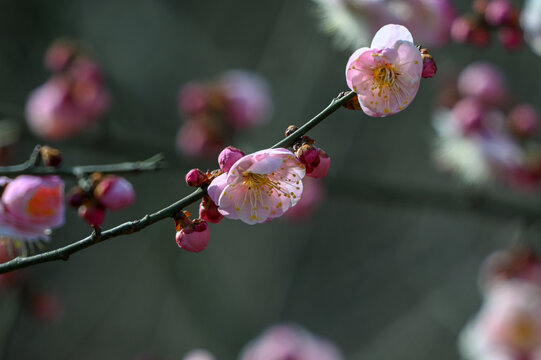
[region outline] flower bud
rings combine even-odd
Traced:
[[[199,217],[202,219],[215,224],[219,223],[224,217],[218,210],[218,206],[211,200],[209,196],[205,196],[200,204],[199,213]]]
[[[100,182],[99,182],[94,191],[94,195],[101,205],[110,210],[118,210],[131,205],[135,199],[135,192],[130,182],[124,178],[113,175],[108,175]]]
[[[437,67],[433,58],[430,54],[429,55],[428,49],[421,48],[423,49],[420,49],[422,55],[423,63],[422,77],[425,78],[431,78],[435,75],[437,71]]]
[[[46,68],[53,72],[57,72],[65,70],[75,57],[77,52],[76,45],[63,39],[54,42],[47,50],[45,56],[44,60]]]
[[[62,161],[62,156],[59,150],[56,149],[48,146],[42,146],[40,149],[40,153],[43,163],[47,166],[49,166],[56,167],[60,165]]]
[[[465,17],[457,17],[453,22],[451,28],[451,36],[454,41],[458,43],[467,43],[469,40],[474,27],[473,23],[469,18]]]
[[[539,118],[537,112],[531,105],[527,104],[522,104],[513,108],[510,112],[508,118],[510,130],[517,136],[521,138],[532,136],[536,131],[538,127],[539,123]]]
[[[287,137],[294,133],[298,128],[298,127],[294,125],[290,125],[290,127],[289,125],[285,132],[285,136]]]
[[[208,244],[210,235],[207,223],[201,219],[196,219],[193,223],[188,226],[181,228],[176,234],[176,241],[179,247],[187,251],[192,252],[200,252],[205,249]]]
[[[67,195],[67,201],[69,205],[75,208],[79,207],[80,206],[88,199],[88,195],[81,187],[77,186],[76,186],[71,189],[70,190]]]
[[[515,50],[522,44],[523,40],[523,34],[521,29],[517,26],[504,26],[499,30],[498,35],[499,40],[502,45],[508,50]]]
[[[218,161],[220,167],[224,172],[228,172],[231,167],[240,159],[245,156],[244,152],[232,146],[228,146],[219,154]]]
[[[194,168],[187,173],[185,177],[185,180],[188,186],[193,187],[199,187],[203,185],[208,179],[207,175],[205,173],[198,169]]]
[[[327,174],[330,167],[331,160],[329,156],[327,155],[325,151],[319,149],[319,160],[316,166],[313,166],[313,167],[309,173],[307,169],[306,177],[307,176],[314,178],[324,178]]]
[[[312,145],[305,144],[295,151],[295,154],[299,160],[300,161],[304,164],[306,165],[310,165],[318,160],[319,152],[320,149]]]
[[[97,206],[93,206],[89,204],[84,204],[86,205],[81,205],[78,209],[78,216],[84,220],[92,226],[99,227],[103,222],[105,218],[105,208]]]

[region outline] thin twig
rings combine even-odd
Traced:
[[[4,166],[0,167],[0,176],[35,175],[57,175],[67,177],[72,177],[76,178],[96,172],[100,172],[104,174],[133,173],[158,170],[164,167],[164,156],[160,154],[155,155],[148,159],[141,161],[112,164],[98,165],[89,165],[69,167],[57,167],[36,165],[37,160],[36,149],[28,160],[21,164],[10,166]],[[37,151],[39,155],[39,146],[37,146]]]
[[[28,257],[17,257],[8,262],[0,264],[0,274],[3,273],[41,263],[59,260],[68,260],[71,255],[86,248],[112,238],[137,232],[161,220],[171,217],[187,206],[196,202],[202,198],[206,193],[206,189],[199,188],[191,194],[176,202],[150,215],[148,215],[138,220],[127,222],[105,231],[100,232],[95,229],[91,235],[83,239],[64,247]],[[326,118],[348,101],[355,96],[355,93],[348,93],[345,96],[333,99],[329,105],[321,112],[301,127],[291,135],[274,145],[273,148],[284,147],[289,147],[299,138]],[[99,171],[103,173],[112,172],[127,171],[127,169],[134,170],[133,164],[138,163],[125,163],[112,166],[82,166],[70,168],[52,168],[57,171],[53,174],[62,175],[73,175],[79,172],[89,173]],[[45,167],[35,168],[30,167],[30,169],[48,169]],[[3,174],[1,167],[0,169],[0,175]],[[8,173],[13,176],[15,172]]]

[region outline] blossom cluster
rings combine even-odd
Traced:
[[[460,16],[452,23],[451,33],[453,40],[460,43],[469,43],[476,46],[482,47],[486,46],[491,42],[491,31],[497,31],[499,41],[507,50],[516,50],[523,42],[523,34],[522,29],[519,23],[519,11],[510,0],[477,0],[473,2],[473,13]]]
[[[334,344],[327,340],[313,334],[297,325],[283,324],[279,324],[269,328],[261,335],[247,344],[242,350],[238,358],[240,360],[340,360],[345,359],[339,350]],[[209,352],[205,350],[193,350],[184,356],[182,360],[215,360],[215,357]]]
[[[105,218],[106,210],[116,211],[132,205],[135,200],[135,192],[130,182],[121,176],[111,175],[104,176],[100,173],[93,173],[87,181],[84,181],[82,185],[78,185],[72,188],[68,195],[68,202],[72,207],[77,208],[79,217],[92,226],[101,226]]]
[[[223,149],[218,158],[219,170],[204,172],[198,169],[192,169],[185,176],[186,183],[190,186],[203,188],[207,192],[200,205],[198,219],[191,220],[189,211],[180,211],[174,217],[177,232],[176,241],[180,248],[193,252],[199,252],[205,249],[209,241],[208,222],[218,224],[224,217],[240,220],[248,224],[266,223],[285,214],[288,210],[295,207],[303,197],[309,197],[302,204],[301,210],[296,213],[299,218],[308,212],[307,207],[316,206],[321,193],[312,183],[310,192],[303,192],[305,176],[317,179],[324,178],[329,171],[331,160],[325,151],[314,145],[316,141],[303,134],[292,143],[292,151],[285,148],[267,149],[246,155],[240,150],[231,146]],[[378,117],[392,115],[406,108],[415,97],[422,77],[432,78],[436,71],[435,62],[426,49],[414,46],[412,35],[403,25],[390,24],[381,28],[375,35],[370,48],[366,47],[356,50],[346,65],[346,83],[357,95],[353,109],[361,108],[368,115]],[[286,129],[285,136],[291,136],[299,129],[293,125]]]
[[[179,130],[176,139],[176,148],[180,154],[190,157],[215,157],[236,132],[246,130],[262,125],[269,119],[272,111],[272,100],[267,82],[258,73],[242,70],[232,70],[224,73],[215,81],[207,82],[192,82],[183,86],[178,95],[178,108],[185,121]]]
[[[202,251],[208,245],[209,237],[207,222],[218,224],[224,217],[238,219],[248,224],[266,223],[283,215],[300,201],[303,194],[303,178],[307,176],[315,178],[322,178],[326,176],[330,166],[330,157],[321,149],[315,146],[313,139],[303,136],[293,144],[294,153],[284,148],[263,150],[247,155],[240,150],[231,146],[224,149],[218,157],[219,170],[205,173],[198,169],[191,169],[186,176],[186,183],[190,186],[207,188],[207,194],[200,203],[199,216],[194,222],[189,218],[190,214],[184,210],[175,217],[177,228],[176,240],[179,247],[192,252]],[[315,198],[308,200],[307,204],[313,206],[317,203],[320,192],[312,190],[309,195]],[[297,128],[291,125],[286,132],[286,136]],[[296,215],[302,218],[302,211]]]
[[[52,72],[52,76],[42,85],[33,91],[29,96],[26,106],[26,118],[29,126],[33,133],[41,138],[48,140],[61,140],[69,138],[78,134],[85,130],[98,120],[108,110],[110,103],[110,94],[104,82],[102,71],[96,62],[77,44],[68,40],[58,40],[48,50],[45,56],[45,66]]]
[[[462,357],[466,360],[508,360],[537,359],[541,357],[541,259],[528,249],[513,249],[505,251],[500,251],[490,256],[483,265],[480,277],[480,283],[483,296],[483,305],[478,313],[460,333],[459,346]]]
[[[536,188],[541,180],[541,148],[535,137],[539,121],[536,109],[531,105],[526,103],[512,104],[508,101],[509,97],[504,75],[495,65],[483,62],[476,62],[465,68],[459,75],[457,83],[457,94],[444,99],[444,104],[433,113],[433,121],[437,134],[435,145],[435,158],[441,169],[453,171],[470,183],[481,183],[494,179],[498,179],[511,186],[526,189]]]
[[[340,45],[354,49],[369,42],[370,36],[385,24],[400,24],[410,29],[416,39],[425,46],[432,47],[438,47],[444,45],[449,39],[449,32],[452,23],[457,14],[452,1],[448,0],[418,0],[414,1],[404,0],[384,1],[362,0],[315,0],[324,30],[335,35]]]

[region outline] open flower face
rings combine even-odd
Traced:
[[[214,179],[208,189],[208,193],[212,200],[218,205],[220,213],[231,219],[239,219],[248,224],[262,223],[280,216],[299,201],[303,188],[301,179],[305,176],[305,168],[289,150],[281,148],[263,150],[243,157],[234,164],[228,172]]]
[[[41,177],[26,175],[22,175],[8,183],[2,195],[0,211],[0,234],[6,236],[25,239],[25,240],[40,239],[47,239],[47,229],[59,227],[64,224],[64,215],[65,211],[64,200],[64,184],[61,179],[55,176],[45,176]]]
[[[346,80],[350,89],[357,93],[359,102],[364,112],[369,116],[382,117],[394,114],[406,108],[416,96],[420,82],[423,68],[421,52],[414,46],[412,36],[406,28],[400,25],[389,24],[381,28],[375,35],[370,48],[361,48],[354,52],[346,65]]]

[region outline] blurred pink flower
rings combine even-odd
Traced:
[[[108,210],[119,210],[131,205],[135,200],[135,192],[131,183],[127,180],[125,178],[113,175],[109,175],[100,181],[94,190],[94,196],[96,200]]]
[[[222,141],[211,133],[207,127],[200,122],[194,120],[190,120],[183,124],[177,133],[176,142],[176,146],[177,152],[189,157],[204,157],[216,155],[223,147]]]
[[[64,200],[64,184],[62,180],[55,176],[45,176],[41,177],[26,175],[21,175],[8,183],[5,188],[1,198],[0,215],[0,234],[4,236],[18,238],[27,240],[42,239],[46,239],[50,228],[57,228],[64,224],[65,209]]]
[[[239,219],[248,224],[262,223],[280,216],[300,200],[303,189],[302,180],[305,175],[305,168],[289,150],[283,148],[262,150],[255,153],[244,156],[233,165],[230,170],[214,179],[208,188],[208,195],[218,205],[220,213],[231,219]]]
[[[328,341],[315,336],[298,326],[290,325],[277,325],[268,329],[258,338],[247,344],[239,356],[239,360],[342,360],[343,357],[339,349],[333,344]]]
[[[193,252],[197,253],[203,251],[207,247],[210,237],[210,233],[208,228],[208,224],[204,221],[200,219],[197,219],[186,226],[177,231],[176,236],[176,241],[178,246],[186,251]]]
[[[410,29],[417,41],[426,47],[436,47],[444,45],[448,42],[451,23],[457,14],[452,1],[448,0],[385,0],[381,1],[363,0],[314,0],[317,4],[320,15],[322,19],[324,29],[331,33],[335,34],[338,41],[342,45],[353,48],[358,48],[369,41],[369,36],[385,24],[394,23],[403,25]]]
[[[269,85],[261,76],[256,73],[243,70],[232,70],[224,73],[221,77],[220,82],[225,100],[225,107],[226,119],[233,128],[238,129],[248,129],[262,124],[268,120],[270,116],[272,108],[271,98]]]
[[[206,83],[200,82],[191,82],[182,87],[178,96],[178,104],[180,112],[185,118],[185,122],[179,131],[177,137],[176,146],[179,153],[189,157],[213,157],[223,148],[223,144],[229,142],[231,138],[236,132],[246,130],[263,124],[269,119],[272,111],[272,99],[269,86],[264,78],[254,72],[243,70],[231,70],[222,74],[218,79]]]
[[[536,109],[532,105],[528,104],[521,104],[514,107],[509,113],[508,118],[510,130],[517,136],[521,138],[525,138],[534,135],[538,128],[539,124],[539,116]]]
[[[364,112],[369,116],[382,117],[394,114],[405,109],[413,100],[417,93],[420,83],[423,66],[421,52],[413,45],[413,39],[408,29],[400,25],[389,24],[383,27],[376,33],[369,48],[360,48],[351,55],[346,67],[346,79],[349,88],[357,93],[359,102]]]
[[[498,67],[490,63],[484,62],[476,62],[469,65],[461,71],[458,80],[458,89],[461,95],[473,97],[485,104],[495,106],[502,105],[504,101],[508,98],[508,94],[504,74]]]
[[[48,140],[62,140],[75,135],[86,129],[100,117],[108,109],[110,102],[110,95],[103,82],[101,72],[97,65],[87,60],[79,60],[70,65],[69,69],[52,77],[43,85],[39,87],[30,94],[26,107],[26,117],[31,130],[38,136]]]
[[[477,315],[465,328],[461,333],[459,343],[460,351],[464,359],[473,360],[516,360],[529,359],[536,360],[541,359],[541,288],[531,283],[518,280],[511,280],[498,283],[491,287],[485,295],[483,306]]]

